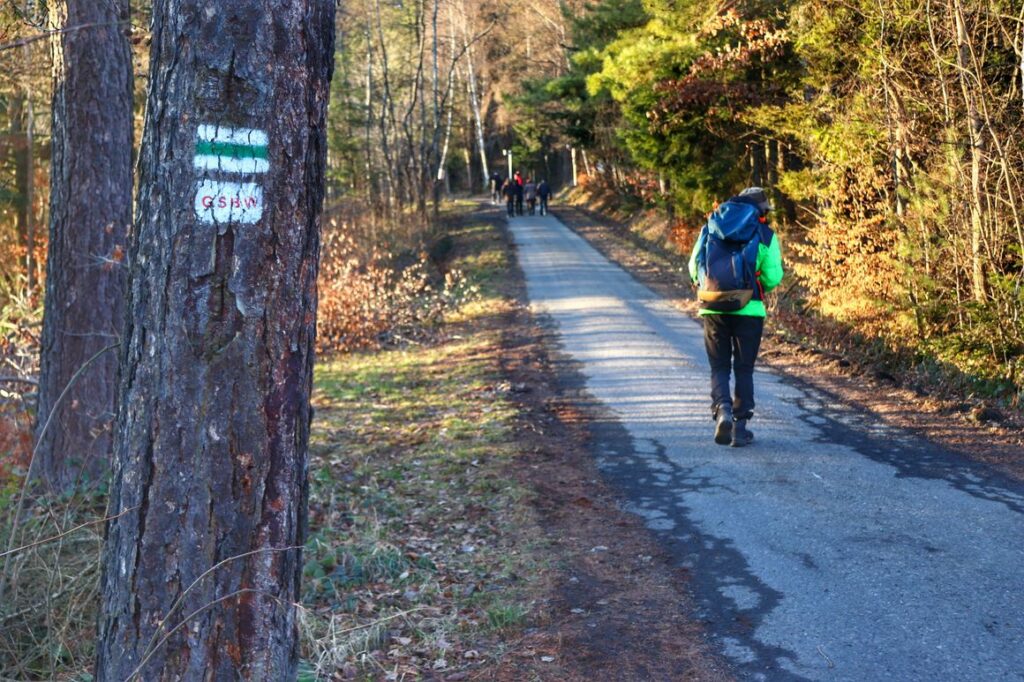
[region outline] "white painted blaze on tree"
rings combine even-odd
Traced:
[[[200,124],[197,130],[194,165],[198,170],[211,171],[217,176],[251,176],[266,173],[269,169],[268,151],[269,139],[265,131],[256,129],[226,127],[214,124]],[[263,214],[263,189],[259,184],[252,182],[234,182],[202,176],[198,181],[194,204],[197,218],[204,223],[233,223],[250,224],[258,222]]]
[[[207,223],[237,223],[250,224],[258,222],[263,215],[263,188],[256,183],[237,183],[205,179],[199,182],[195,198],[195,212],[200,221]]]
[[[263,130],[244,128],[231,128],[210,124],[203,124],[198,127],[194,165],[198,169],[250,175],[266,173],[269,169],[268,150],[269,138]]]

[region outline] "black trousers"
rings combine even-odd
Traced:
[[[524,205],[523,201],[523,197],[521,194],[516,196],[515,206],[517,215],[523,215],[523,209]]]
[[[515,215],[514,202],[514,197],[509,197],[506,203],[508,216],[511,217]]]
[[[763,333],[764,318],[736,315],[714,314],[703,316],[705,345],[711,369],[711,394],[713,415],[717,416],[719,406],[731,402],[734,419],[750,419],[755,405],[754,398],[753,373]],[[730,378],[735,374],[735,393],[730,393]]]
[[[539,197],[540,215],[546,215],[548,211],[548,198],[544,196]]]

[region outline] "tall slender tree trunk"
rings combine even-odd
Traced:
[[[49,4],[54,82],[49,236],[44,317],[41,348],[38,423],[51,425],[39,433],[36,472],[56,490],[70,489],[81,477],[93,483],[101,481],[108,468],[116,399],[117,353],[108,352],[85,367],[91,357],[119,341],[124,311],[125,272],[121,264],[132,215],[133,74],[130,48],[127,0],[58,0]],[[72,377],[84,366],[84,370],[72,386]]]
[[[35,116],[30,75],[33,56],[27,43],[22,46],[23,67],[25,72],[24,89],[25,123],[25,167],[23,191],[25,228],[27,290],[31,294],[35,290],[37,281],[36,244],[35,185]],[[23,16],[29,23],[35,23],[36,15],[36,0],[23,0]]]
[[[418,14],[416,22],[416,40],[418,47],[418,63],[414,85],[412,107],[419,107],[419,134],[414,136],[411,131],[406,133],[409,141],[412,163],[411,173],[416,179],[416,204],[418,212],[425,224],[427,216],[427,198],[430,190],[431,178],[430,169],[432,162],[428,140],[430,139],[427,111],[427,97],[425,68],[427,37],[428,33],[427,28],[426,0],[418,0]]]
[[[25,153],[24,160],[25,164],[23,194],[24,205],[27,288],[28,292],[34,292],[36,285],[36,225],[35,202],[35,115],[31,89],[26,85],[25,96]],[[26,70],[30,61],[26,45],[25,52]]]
[[[390,65],[381,12],[380,0],[376,0],[376,15],[381,65],[382,86],[380,115],[378,121],[381,139],[381,149],[383,156],[385,177],[387,185],[386,204],[389,212],[396,208],[396,203],[400,206],[406,203],[408,182],[400,183],[400,164],[396,163],[392,145],[389,139],[389,131],[393,131],[397,141],[398,135],[395,111],[390,82]],[[397,143],[395,152],[398,152]]]
[[[18,244],[27,244],[28,212],[29,207],[27,194],[28,170],[28,157],[30,152],[25,140],[26,108],[26,99],[23,90],[11,96],[7,109],[10,122],[10,136],[13,152],[15,190],[17,195],[15,221]]]
[[[437,166],[435,185],[435,200],[434,209],[436,218],[439,202],[438,191],[441,182],[445,180],[447,176],[447,169],[446,171],[448,153],[450,145],[453,122],[454,107],[448,105],[442,143]],[[450,97],[454,84],[454,79],[448,81],[448,92],[446,98]]]
[[[972,296],[976,302],[985,302],[987,298],[982,249],[983,227],[983,192],[981,176],[982,158],[984,154],[985,140],[983,130],[983,122],[978,110],[977,95],[972,79],[969,38],[960,0],[952,0],[950,4],[956,31],[958,78],[967,110],[967,125],[970,154],[970,185],[969,192]]]
[[[375,116],[373,106],[373,35],[368,15],[365,30],[366,44],[366,65],[364,111],[364,127],[365,181],[367,195],[369,199],[374,221],[380,199],[377,191],[373,161],[372,128]]]
[[[96,680],[293,680],[298,662],[297,613],[307,502],[307,454],[316,306],[317,259],[325,176],[325,116],[333,58],[334,0],[240,1],[158,0],[154,3],[150,83],[141,159],[136,231],[130,246],[130,275],[109,521],[103,569]]]
[[[485,142],[483,122],[481,112],[476,75],[474,66],[472,46],[469,41],[469,35],[467,23],[464,15],[462,28],[464,49],[466,49],[469,97],[475,128],[481,163],[482,181],[486,190],[490,181],[490,173]]]
[[[428,171],[431,171],[431,191],[433,203],[433,217],[435,221],[439,218],[442,182],[445,178],[445,165],[452,120],[452,107],[448,101],[447,123],[443,135],[444,148],[442,152],[442,103],[440,89],[438,16],[440,4],[439,0],[434,0],[432,16],[432,82],[433,104],[432,113],[433,129],[428,159]],[[445,94],[446,101],[450,98],[452,80],[449,76]],[[449,46],[454,50],[454,45]]]
[[[749,147],[750,159],[750,181],[752,186],[763,186],[765,183],[766,167],[765,148],[762,142],[756,141],[750,143]]]

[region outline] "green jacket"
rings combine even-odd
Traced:
[[[784,274],[780,247],[778,238],[773,231],[765,225],[761,229],[761,241],[758,246],[758,254],[756,260],[756,270],[759,282],[762,288],[762,292],[766,293],[776,288],[783,278]],[[738,311],[732,312],[723,312],[704,309],[699,310],[699,315],[727,314],[760,317],[767,317],[764,302],[757,295],[748,304]],[[703,246],[708,230],[706,224],[693,248],[689,262],[689,274],[694,285],[698,283],[697,260],[697,253]]]

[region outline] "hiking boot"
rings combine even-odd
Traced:
[[[732,427],[731,442],[731,447],[742,447],[751,444],[754,439],[753,433],[746,428],[747,419],[739,419],[734,422]]]
[[[715,443],[722,445],[729,445],[732,439],[733,431],[733,420],[731,410],[720,408],[717,415],[714,439]]]

